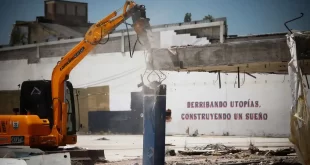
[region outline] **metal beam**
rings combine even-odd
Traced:
[[[148,87],[144,86],[143,89],[144,94],[143,99],[143,126],[144,124],[143,133],[143,165],[164,165],[165,161],[165,136],[166,114],[166,85],[161,85],[155,89],[151,89]]]
[[[221,78],[220,71],[218,71],[218,75],[219,83],[219,88],[221,88]]]

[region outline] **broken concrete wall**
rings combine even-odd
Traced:
[[[297,35],[295,36],[296,44],[296,49],[297,53],[296,51],[298,58],[298,60],[309,60],[310,58],[310,32],[306,33],[305,33],[301,35]]]
[[[298,61],[302,61],[304,58],[309,59],[310,51],[310,34],[292,33],[294,34],[287,35],[287,44],[290,49],[291,60],[289,63],[289,67],[288,69],[290,78],[291,98],[291,104],[290,127],[291,135],[289,138],[290,142],[294,144],[298,157],[301,163],[307,165],[309,164],[309,145],[307,145],[307,140],[310,134],[309,123],[310,120],[309,115],[309,103],[310,99],[309,90],[309,83],[303,67],[298,64]]]
[[[187,33],[191,35],[196,36],[199,38],[205,37],[210,39],[212,41],[216,40],[219,41],[220,39],[218,34],[220,33],[220,27],[209,27],[211,28],[199,29],[177,30],[176,33],[178,34],[182,34]]]
[[[154,66],[156,69],[169,70],[175,70],[183,68],[198,67],[227,65],[225,66],[240,64],[251,63],[270,62],[274,62],[289,61],[289,51],[287,47],[285,38],[281,38],[283,39],[278,39],[255,41],[237,42],[221,44],[213,44],[205,46],[182,47],[178,48],[168,49],[163,49],[154,51],[153,55],[154,59]]]
[[[289,50],[286,44],[285,34],[278,33],[278,34],[255,35],[251,36],[245,36],[226,39],[225,44],[209,44],[202,46],[190,46],[182,45],[184,46],[177,45],[171,48],[154,49],[152,54],[154,61],[153,65],[148,65],[148,69],[153,67],[156,69],[171,71],[204,71],[211,72],[215,71],[230,72],[237,72],[239,66],[239,70],[244,70],[249,73],[266,73],[287,74],[287,63],[290,59]],[[307,48],[308,40],[304,38],[303,45],[299,45],[303,61],[299,62],[305,73],[310,74],[310,62],[309,51]]]
[[[53,41],[57,40],[57,33],[43,26],[43,24],[37,23],[28,24],[30,33],[29,37],[31,37],[28,40],[30,44],[35,43],[45,42],[46,40],[49,41]]]
[[[211,22],[209,20],[195,21],[182,23],[185,25],[194,25],[198,22],[202,23],[219,23],[219,21],[222,21],[222,25],[217,26],[213,26],[205,28],[195,28],[178,30],[174,31],[178,34],[189,34],[192,36],[197,36],[197,38],[201,38],[205,37],[209,39],[212,43],[217,43],[222,42],[221,39],[222,41],[221,37],[227,36],[228,32],[227,24],[227,20],[226,17],[222,17],[224,18],[217,18],[215,19]],[[222,32],[220,31],[223,30]]]
[[[160,45],[161,48],[169,48],[173,46],[177,46],[192,45],[203,45],[210,44],[208,38],[197,38],[196,36],[192,36],[189,34],[178,34],[174,31],[163,31],[165,32],[161,32],[160,35],[161,40]]]

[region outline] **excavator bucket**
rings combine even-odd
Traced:
[[[152,33],[150,23],[149,24],[150,19],[146,17],[145,7],[144,5],[140,5],[136,7],[136,10],[132,17],[133,25],[133,27],[139,38],[139,40],[146,49],[148,49],[152,48]]]

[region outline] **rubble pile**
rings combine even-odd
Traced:
[[[96,139],[99,140],[110,140],[104,137]]]
[[[301,165],[301,164],[295,153],[295,149],[290,147],[274,150],[261,150],[252,144],[250,144],[248,148],[244,149],[239,149],[235,147],[226,146],[220,143],[215,144],[211,144],[203,146],[198,146],[190,148],[186,148],[183,150],[174,150],[177,148],[166,148],[165,153],[165,165]],[[142,160],[140,158],[135,160],[128,160],[127,162],[109,163],[103,165],[106,165],[136,164],[134,163],[142,164]],[[170,144],[165,146],[171,147],[175,145]]]
[[[216,143],[218,144],[209,144],[205,146],[200,147],[198,146],[197,146],[192,149],[197,150],[228,150],[232,148],[235,148],[233,147],[228,147],[220,143]]]
[[[211,144],[204,146],[198,146],[191,148],[187,148],[183,151],[179,151],[179,154],[184,155],[211,155],[218,156],[227,154],[232,153],[236,153],[241,152],[241,149],[237,149],[234,147],[229,147],[224,145],[220,143],[216,143],[218,144]]]
[[[229,147],[219,143],[217,144],[211,144],[204,146],[198,146],[191,148],[187,148],[184,150],[178,150],[179,155],[184,157],[191,156],[205,156],[204,164],[223,164],[228,165],[251,164],[255,164],[259,165],[268,164],[268,165],[275,164],[284,164],[282,165],[288,164],[301,165],[298,160],[295,153],[295,149],[290,147],[281,149],[273,150],[260,150],[252,144],[247,149],[241,150],[243,149],[238,149],[234,147]]]
[[[166,149],[165,154],[167,156],[176,156],[176,153],[174,149]]]

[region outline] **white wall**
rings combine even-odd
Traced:
[[[237,88],[236,74],[221,74],[222,89],[219,89],[217,74],[211,73],[190,73],[166,72],[167,78],[163,83],[167,84],[168,89],[167,94],[167,108],[172,109],[172,122],[167,124],[167,134],[185,134],[186,129],[189,127],[191,133],[197,129],[200,134],[217,135],[221,135],[227,132],[231,135],[264,135],[281,136],[289,134],[289,114],[291,103],[289,80],[289,76],[277,75],[261,75],[255,74],[256,79],[244,74],[240,74],[241,84],[241,88]],[[145,67],[143,52],[135,52],[134,58],[123,56],[119,53],[87,56],[72,72],[70,76],[70,80],[75,87],[84,87],[93,86],[110,85],[110,108],[112,111],[123,110],[130,110],[130,92],[142,90],[136,86],[140,81],[140,74],[143,74]],[[59,58],[46,58],[41,60],[40,63],[28,65],[25,60],[5,61],[0,61],[0,90],[14,90],[18,89],[18,84],[27,79],[49,79],[53,68]],[[227,101],[228,108],[187,108],[187,102],[207,102],[210,101]],[[229,107],[231,101],[258,101],[260,106],[252,108],[244,107]],[[202,114],[213,114],[215,113],[224,113],[231,114],[231,120],[202,119]],[[269,115],[267,120],[246,120],[246,113],[260,113]],[[196,115],[196,120],[187,120],[181,119],[187,115]],[[242,120],[235,120],[233,114],[240,113],[244,116]],[[198,118],[200,113],[200,120]]]
[[[144,52],[134,52],[134,57],[130,58],[128,53],[125,57],[120,53],[113,53],[92,55],[86,56],[84,60],[71,72],[69,80],[71,81],[76,88],[106,85],[110,85],[110,110],[130,110],[130,92],[142,90],[136,86],[141,82],[140,76],[145,70],[145,63]],[[17,90],[19,84],[26,80],[51,79],[51,73],[59,58],[41,58],[39,63],[28,65],[26,60],[20,60],[0,61],[0,90]]]
[[[256,79],[243,74],[241,74],[241,86],[239,89],[236,80],[236,74],[221,74],[222,89],[219,89],[217,74],[203,73],[179,73],[175,74],[169,74],[167,82],[168,87],[167,108],[172,109],[172,122],[167,124],[167,134],[184,134],[188,126],[191,134],[197,129],[200,134],[217,135],[222,135],[227,132],[231,135],[264,136],[264,135],[273,136],[284,136],[289,134],[289,112],[291,100],[288,76],[284,79],[284,76],[268,75],[261,75],[255,74]],[[188,102],[210,102],[215,101],[227,102],[227,107],[201,108],[186,107]],[[242,101],[247,103],[258,101],[259,107],[230,107],[230,101]],[[255,115],[265,114],[269,117],[265,120],[259,118],[250,120],[245,117],[251,113]],[[231,114],[231,120],[219,119],[218,114]],[[235,119],[234,114],[242,114],[242,119]],[[206,115],[217,114],[217,119],[210,116],[208,121]],[[196,115],[196,118],[186,119],[186,115]]]

